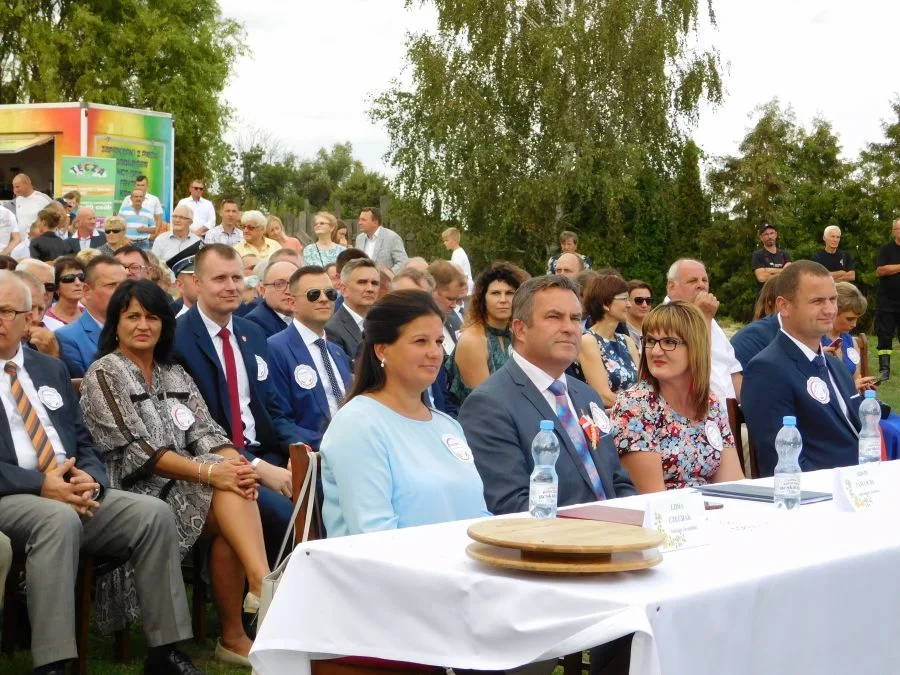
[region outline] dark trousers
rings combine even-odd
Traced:
[[[883,353],[891,353],[893,339],[896,334],[900,340],[900,311],[893,311],[880,308],[876,310],[875,323],[877,338],[877,348],[879,355]]]

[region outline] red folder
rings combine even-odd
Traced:
[[[573,508],[560,509],[557,513],[558,517],[565,518],[583,519],[617,523],[642,527],[645,511],[608,506],[601,503],[595,503]]]

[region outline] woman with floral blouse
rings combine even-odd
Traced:
[[[643,346],[637,384],[619,394],[613,412],[614,441],[624,467],[629,473],[637,490],[644,493],[743,479],[725,407],[710,390],[710,347],[709,324],[698,309],[689,303],[672,302],[657,307],[646,317],[643,327]]]

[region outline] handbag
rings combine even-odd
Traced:
[[[261,626],[289,562],[291,555],[291,551],[282,559],[288,544],[294,533],[295,525],[300,509],[305,500],[308,505],[301,542],[307,542],[309,535],[313,511],[315,507],[317,487],[318,462],[311,458],[308,468],[295,503],[290,522],[279,550],[273,570],[263,578],[260,597],[260,605],[257,616],[258,621]]]

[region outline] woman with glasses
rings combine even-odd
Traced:
[[[332,240],[332,235],[338,226],[338,222],[334,215],[325,211],[314,214],[314,231],[317,241],[304,247],[303,252],[303,265],[308,266],[313,265],[325,268],[330,264],[336,262],[337,257],[342,251],[346,250],[346,246],[339,244]]]
[[[80,304],[84,294],[85,266],[75,256],[64,256],[55,260],[54,267],[55,282],[57,293],[57,301],[45,312],[44,323],[52,332],[71,323],[79,318],[83,310]]]
[[[113,256],[116,250],[129,244],[125,234],[127,226],[125,219],[116,215],[105,220],[104,225],[104,234],[106,238],[106,243],[98,249],[104,254],[109,256]]]
[[[584,308],[591,321],[590,327],[582,336],[579,364],[587,384],[597,391],[606,407],[611,407],[616,399],[616,393],[634,384],[637,379],[637,364],[639,360],[637,349],[630,337],[616,332],[618,326],[626,320],[629,303],[628,284],[618,275],[600,275],[590,280],[589,284],[583,295]]]
[[[676,301],[653,308],[644,322],[643,344],[638,383],[619,395],[612,413],[615,444],[623,465],[639,492],[643,493],[744,479],[724,406],[710,390],[711,355],[708,323],[698,309],[690,303]]]
[[[642,344],[642,329],[644,320],[651,310],[653,303],[652,290],[648,283],[638,280],[633,280],[628,282],[629,307],[627,308],[625,325],[632,340],[636,346],[639,354]]]
[[[279,243],[282,247],[297,251],[298,253],[302,251],[302,244],[297,238],[286,235],[281,219],[273,215],[267,216],[267,222],[265,230],[265,236]]]

